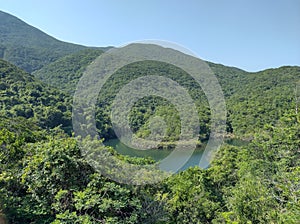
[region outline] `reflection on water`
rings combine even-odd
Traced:
[[[105,142],[103,143],[108,146],[112,146],[117,152],[123,155],[127,155],[133,157],[140,157],[145,158],[149,157],[155,160],[155,161],[159,161],[163,159],[169,155],[172,151],[167,149],[158,149],[140,150],[131,148],[124,144],[118,139],[112,139]],[[198,166],[202,155],[205,148],[205,144],[201,147],[194,150],[193,155],[192,155],[186,163],[180,170],[184,170],[190,167],[197,166]],[[226,141],[227,144],[229,144],[237,146],[242,146],[246,144],[246,142],[241,140],[235,139],[231,139]],[[176,162],[176,160],[173,161]]]

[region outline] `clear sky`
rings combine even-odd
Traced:
[[[214,62],[237,67],[250,71],[255,71],[285,65],[300,65],[300,0],[190,0],[86,0],[51,0],[47,1],[35,0],[0,0],[0,10],[13,14],[28,23],[61,40],[92,46],[119,46],[137,40],[154,39],[174,42],[191,50],[202,59]]]

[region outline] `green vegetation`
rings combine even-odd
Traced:
[[[36,28],[29,25],[17,18],[0,10],[0,58],[1,58],[10,62],[30,73],[41,68],[46,65],[66,55],[85,49],[89,47],[64,42],[56,39],[39,30]],[[104,50],[109,48],[98,48]]]
[[[33,72],[33,75],[49,85],[55,86],[56,88],[68,93],[73,94],[76,88],[77,83],[80,78],[88,65],[100,55],[104,52],[99,49],[86,49],[66,56],[61,58],[37,71]]]
[[[295,98],[294,93],[296,84],[300,78],[300,68],[296,66],[289,66],[253,73],[249,73],[239,69],[225,66],[208,62],[208,64],[217,77],[223,90],[227,106],[228,117],[227,120],[227,131],[240,138],[251,139],[254,134],[266,124],[276,124],[277,120],[288,110],[295,107]],[[162,75],[172,79],[188,90],[196,105],[198,110],[200,122],[200,139],[204,140],[208,137],[210,112],[206,98],[200,86],[187,74],[183,71],[173,66],[152,61],[146,61],[129,65],[119,70],[106,82],[99,95],[97,113],[97,124],[101,137],[107,138],[111,138],[115,137],[111,127],[110,116],[110,106],[116,95],[124,85],[137,78],[146,75]],[[177,124],[178,114],[173,107],[168,101],[154,97],[148,97],[138,101],[130,113],[130,119],[132,130],[139,136],[145,137],[149,135],[149,118],[158,115],[165,117],[169,120],[169,124],[167,134],[165,141],[173,141],[178,138],[180,128]],[[78,81],[87,65],[84,63],[82,68],[77,71],[77,69],[72,77],[72,62],[80,60],[85,57],[90,58],[89,52],[84,56],[84,51],[79,54],[79,59],[73,59],[77,54],[70,56],[58,61],[35,73],[39,78],[54,86],[58,86],[63,90],[73,94],[75,90],[75,85]],[[71,61],[70,65],[65,63]]]
[[[244,77],[236,80],[236,82],[231,84],[236,91],[227,101],[228,108],[231,119],[234,132],[241,135],[257,133],[256,132],[266,124],[271,124],[275,125],[279,119],[284,113],[290,109],[295,108],[295,91],[297,82],[300,80],[300,68],[296,66],[288,66],[275,69],[270,69],[255,73],[251,73]]]
[[[21,131],[23,127],[23,119],[14,119],[9,121],[5,120],[1,125],[0,146],[1,144],[0,177],[0,199],[3,210],[9,222],[14,223],[98,223],[99,221],[113,223],[139,223],[148,216],[142,203],[142,199],[136,188],[124,185],[121,185],[111,181],[95,172],[81,156],[80,148],[76,139],[67,136],[57,129],[46,133],[43,129],[33,128],[25,131]],[[10,123],[14,124],[13,130],[18,130],[16,133],[12,131]],[[23,137],[28,135],[37,137],[28,139]],[[28,124],[33,127],[35,124]]]
[[[35,122],[42,128],[53,128],[60,125],[65,131],[70,132],[71,130],[71,115],[70,98],[64,93],[52,88],[47,87],[46,85],[37,80],[31,75],[25,72],[13,65],[0,59],[0,113],[1,116],[10,117],[22,117]]]
[[[10,223],[96,223],[100,222],[109,223],[297,223],[300,217],[299,211],[300,207],[299,199],[300,195],[299,183],[300,171],[299,132],[300,134],[299,115],[289,113],[284,115],[276,126],[267,125],[247,147],[237,147],[224,145],[218,153],[210,168],[205,170],[195,167],[170,177],[160,184],[138,187],[116,183],[94,171],[81,155],[79,146],[76,139],[67,136],[58,129],[46,131],[21,118],[1,119],[0,143],[1,147],[0,176],[0,198],[2,209]]]
[[[21,21],[0,11],[0,56],[16,64],[21,68],[0,59],[0,223],[5,219],[9,223],[54,223],[83,223],[87,224],[100,223],[193,223],[232,224],[245,223],[250,224],[267,223],[286,224],[300,223],[300,127],[299,94],[296,89],[300,79],[300,67],[289,66],[252,73],[208,62],[217,77],[224,92],[228,111],[227,128],[228,136],[246,139],[250,142],[239,146],[223,144],[208,168],[192,167],[169,177],[157,184],[138,186],[121,184],[96,171],[90,164],[87,156],[82,155],[82,144],[73,136],[71,123],[72,97],[78,81],[89,64],[102,53],[102,49],[91,49],[58,41],[25,24]],[[145,75],[159,75],[167,77],[177,82],[187,90],[197,107],[200,121],[199,141],[205,141],[209,137],[210,111],[206,98],[199,85],[184,71],[168,64],[151,61],[145,61],[125,66],[114,74],[104,85],[98,98],[96,112],[97,129],[101,137],[108,139],[115,137],[110,118],[110,113],[113,100],[118,92],[131,81]],[[135,103],[128,116],[129,122],[134,133],[142,139],[151,136],[151,128],[160,130],[161,126],[153,117],[158,116],[165,118],[166,134],[162,143],[168,147],[176,142],[180,133],[179,112],[171,103],[161,97],[149,96],[141,99]],[[118,154],[113,148],[96,145],[103,140],[87,138],[82,141],[85,147],[112,155],[130,164],[153,164],[154,160],[143,158],[134,158]],[[142,178],[149,178],[149,173],[145,170],[140,170]],[[21,69],[33,72],[37,78]],[[115,172],[118,168],[112,167],[111,172]]]
[[[186,89],[194,101],[198,110],[200,122],[200,130],[199,135],[201,140],[207,139],[209,131],[209,120],[210,110],[208,106],[208,103],[201,88],[188,74],[174,66],[164,63],[152,61],[144,61],[142,62],[134,63],[124,67],[111,76],[104,85],[99,96],[97,111],[96,120],[101,134],[106,132],[101,132],[103,126],[108,127],[108,133],[112,133],[111,135],[102,136],[108,138],[113,138],[111,127],[111,123],[109,117],[112,103],[116,95],[122,88],[124,86],[137,78],[144,76],[158,75],[167,77],[175,81]],[[136,102],[129,115],[129,120],[132,130],[140,137],[148,137],[151,133],[149,124],[150,122],[150,118],[157,116],[162,117],[166,123],[166,135],[162,142],[170,142],[170,144],[179,139],[180,129],[180,118],[177,109],[167,100],[160,97],[152,96],[147,96]],[[157,124],[152,123],[152,128],[159,128],[160,123],[158,121]],[[139,93],[132,89],[132,91],[132,95]],[[194,122],[193,120],[189,120],[191,126]],[[164,85],[163,82],[161,87]]]
[[[253,139],[249,145],[241,146],[223,145],[209,168],[205,170],[195,167],[170,177],[160,184],[141,186],[131,186],[117,183],[97,173],[81,155],[80,147],[76,139],[65,134],[58,126],[70,132],[70,98],[65,94],[42,83],[29,74],[6,62],[0,60],[1,81],[0,158],[0,201],[2,212],[10,223],[96,223],[100,222],[111,223],[295,223],[299,220],[300,198],[299,184],[300,138],[299,114],[295,114],[295,103],[291,82],[299,77],[299,67],[286,67],[250,74],[237,70],[245,83],[257,78],[257,85],[249,83],[246,89],[238,86],[236,91],[232,86],[232,93],[227,95],[234,107],[246,112],[253,111],[243,118],[233,119],[241,113],[231,109],[230,120],[233,127],[244,124]],[[109,122],[106,118],[112,100],[122,86],[140,75],[132,75],[132,71],[151,72],[159,66],[162,72],[166,73],[174,68],[167,65],[147,61],[142,64],[133,64],[124,68],[114,75],[105,85],[98,101],[99,107],[105,115],[97,114],[98,121]],[[150,116],[157,115],[165,116],[170,129],[177,130],[173,123],[176,110],[164,98],[148,97],[137,102],[130,114],[130,122],[140,137],[147,132],[146,125]],[[198,86],[189,87],[192,81],[181,71],[171,72],[174,79],[187,88],[198,106],[206,103]],[[147,159],[130,158],[118,155],[119,159],[138,164],[153,163]],[[250,117],[260,115],[256,122],[251,123]],[[272,87],[265,89],[266,95],[261,91],[267,84]],[[169,136],[169,140],[176,135],[174,130]],[[255,102],[252,95],[264,102]],[[239,93],[239,88],[244,90],[245,94]],[[205,118],[209,119],[209,110],[207,112]],[[246,106],[253,102],[253,107]]]

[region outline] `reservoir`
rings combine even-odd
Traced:
[[[131,148],[124,144],[118,139],[112,139],[104,142],[105,145],[113,147],[117,152],[123,155],[127,155],[133,157],[149,158],[149,157],[155,160],[155,161],[159,161],[163,159],[169,155],[172,151],[173,150],[167,149],[158,149],[140,150]],[[203,144],[203,146],[195,149],[192,155],[186,163],[180,170],[184,170],[190,167],[198,166],[203,153],[205,149],[206,144]],[[240,146],[245,145],[248,143],[246,142],[241,140],[235,139],[229,139],[231,140],[226,140],[225,143],[236,146]],[[173,161],[176,162],[176,160]]]

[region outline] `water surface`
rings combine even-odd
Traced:
[[[155,160],[155,161],[159,161],[167,157],[172,151],[173,150],[165,149],[158,149],[140,150],[131,148],[124,144],[118,139],[112,139],[105,142],[103,143],[108,146],[112,146],[117,152],[123,155],[127,155],[133,157],[138,157],[145,158],[149,157]],[[203,153],[205,149],[205,143],[202,147],[196,148],[192,155],[182,168],[179,170],[184,170],[190,167],[197,166],[198,166]],[[245,142],[241,140],[235,139],[231,139],[226,141],[227,144],[235,145],[236,146],[240,146],[245,145]],[[176,160],[174,160],[175,164]]]

